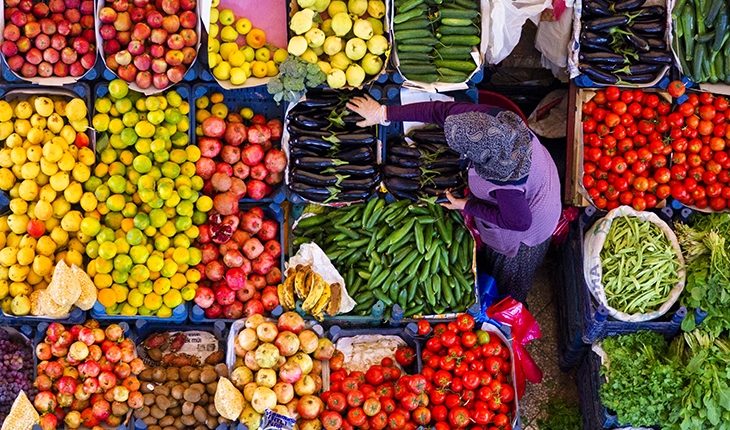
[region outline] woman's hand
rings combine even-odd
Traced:
[[[463,210],[465,207],[469,199],[467,198],[455,198],[452,194],[450,190],[446,190],[445,194],[450,203],[442,203],[442,206],[448,209],[453,210]]]
[[[365,97],[357,97],[353,98],[347,103],[346,107],[364,118],[364,121],[357,122],[357,126],[364,127],[380,124],[386,125],[387,121],[384,106],[381,105],[366,93]]]

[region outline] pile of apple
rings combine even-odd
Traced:
[[[205,185],[202,191],[209,196],[214,196],[214,207],[221,215],[231,215],[238,210],[237,202],[246,196],[255,200],[260,200],[271,194],[274,186],[282,182],[287,161],[284,152],[274,147],[272,141],[281,139],[282,125],[279,119],[267,120],[262,114],[253,115],[247,127],[241,114],[217,111],[214,105],[212,114],[206,110],[197,112],[199,128],[198,146],[201,152],[201,157],[196,163],[196,173],[204,179]]]
[[[135,82],[139,88],[145,89],[153,85],[158,89],[165,89],[172,83],[180,82],[197,55],[196,47],[199,37],[197,32],[198,18],[196,11],[196,0],[106,0],[106,6],[99,10],[99,18],[102,24],[99,30],[103,43],[103,54],[106,58],[106,66],[127,82]]]
[[[134,342],[124,337],[123,329],[118,325],[112,324],[102,330],[97,320],[89,320],[83,325],[76,325],[68,329],[58,322],[51,323],[46,330],[45,339],[36,346],[36,355],[39,361],[35,386],[39,391],[34,400],[34,406],[41,416],[40,423],[42,430],[55,430],[63,422],[70,428],[77,428],[82,425],[89,428],[105,423],[116,428],[124,421],[130,409],[140,409],[144,402],[137,376],[146,367],[140,358],[136,358]]]
[[[262,316],[256,315],[246,320],[245,328],[236,335],[234,345],[237,358],[231,376],[231,381],[243,394],[245,401],[240,420],[249,428],[257,428],[262,415],[267,408],[286,416],[297,419],[297,424],[300,429],[322,428],[317,417],[325,406],[317,394],[322,388],[321,374],[323,361],[329,360],[335,354],[335,347],[329,339],[319,338],[314,331],[306,329],[304,321],[300,315],[294,312],[286,312],[280,316],[277,322],[266,321]]]
[[[195,243],[202,253],[202,262],[196,267],[203,276],[196,292],[195,303],[203,309],[206,318],[217,318],[238,319],[243,316],[247,317],[273,310],[279,303],[277,288],[282,279],[279,263],[282,250],[278,240],[279,226],[277,221],[266,219],[262,208],[254,207],[247,211],[225,216],[213,211],[207,222],[199,227],[200,233]]]
[[[29,0],[5,0],[3,40],[0,50],[5,57],[10,69],[26,78],[55,76],[60,77],[72,76],[81,77],[90,69],[94,67],[96,61],[94,7],[94,0],[50,0],[48,4]]]

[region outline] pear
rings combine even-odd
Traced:
[[[339,0],[331,1],[327,9],[327,12],[330,17],[332,17],[339,13],[347,13],[348,11],[347,4],[343,1]]]
[[[368,0],[349,0],[347,5],[349,12],[355,14],[359,16],[363,15],[367,12],[368,6]]]
[[[321,13],[327,10],[328,7],[330,3],[330,0],[315,0],[315,2],[313,8],[316,12]]]
[[[351,30],[352,26],[352,21],[347,13],[339,13],[332,18],[332,29],[336,35],[341,37],[346,35]]]
[[[330,58],[330,63],[333,69],[339,69],[343,71],[347,69],[351,63],[350,59],[346,55],[344,52],[339,52]]]
[[[299,7],[304,8],[309,8],[315,5],[315,1],[317,0],[297,0]]]
[[[347,41],[345,49],[345,53],[349,59],[355,61],[359,60],[364,57],[365,53],[367,53],[367,45],[365,41],[358,38],[354,38]]]
[[[289,53],[295,56],[300,56],[307,50],[308,46],[307,39],[303,36],[293,36],[290,40],[287,48]]]
[[[382,35],[374,35],[367,43],[367,47],[369,52],[375,55],[381,55],[387,50],[388,46],[388,42],[386,38]]]
[[[315,13],[312,9],[303,9],[294,14],[291,20],[290,29],[298,35],[300,35],[305,33],[312,28],[313,20]]]
[[[340,52],[344,49],[344,45],[341,38],[336,36],[328,36],[325,40],[323,47],[324,51],[327,55],[332,56]]]
[[[373,30],[372,25],[369,21],[361,19],[355,21],[353,27],[353,31],[356,36],[361,39],[365,40],[369,40],[374,34]]]
[[[355,63],[350,65],[346,71],[346,78],[349,85],[355,87],[359,87],[365,79],[365,72],[361,66]]]
[[[305,37],[308,43],[309,47],[313,48],[322,46],[324,44],[326,37],[325,33],[320,29],[311,29],[305,33]]]
[[[382,18],[385,14],[385,5],[383,1],[379,0],[370,0],[367,7],[367,11],[370,16],[377,19]]]
[[[375,75],[379,73],[382,69],[383,64],[383,60],[378,56],[369,52],[362,58],[361,65],[364,71],[369,75]]]
[[[335,89],[343,87],[347,81],[345,71],[338,69],[332,69],[327,75],[327,82],[330,87]]]

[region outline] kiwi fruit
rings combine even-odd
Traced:
[[[218,376],[214,369],[210,368],[212,369],[206,369],[201,372],[200,377],[200,382],[204,384],[208,384],[213,382],[217,380]]]

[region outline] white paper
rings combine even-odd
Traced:
[[[403,86],[400,93],[401,101],[401,105],[404,105],[421,102],[436,101],[454,101],[453,97],[440,93],[432,92],[414,91]],[[403,124],[404,135],[408,133],[413,128],[421,128],[425,123],[406,121],[401,124]]]
[[[339,313],[346,313],[352,310],[357,304],[347,292],[347,286],[343,277],[339,273],[325,253],[316,243],[310,242],[301,245],[297,254],[291,257],[285,268],[310,265],[315,273],[319,274],[326,283],[331,284],[337,283],[342,286],[341,291],[341,296],[339,308]]]
[[[350,372],[357,371],[366,372],[368,368],[381,362],[383,358],[388,357],[393,358],[398,347],[406,345],[406,342],[398,336],[366,335],[359,335],[351,337],[345,337],[338,340],[335,347],[344,355],[343,367]]]

